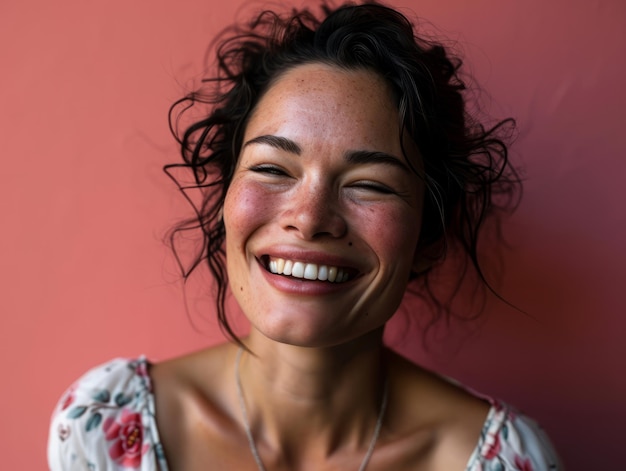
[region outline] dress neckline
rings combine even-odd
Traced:
[[[508,416],[508,407],[490,397],[479,394],[471,390],[467,391],[473,395],[489,402],[490,406],[488,413],[482,427],[478,442],[468,460],[465,470],[472,471],[477,464],[484,458],[491,448],[489,441],[490,437],[495,436]],[[143,354],[136,360],[135,373],[142,381],[146,389],[146,397],[149,414],[147,416],[150,434],[155,450],[155,455],[159,471],[169,471],[169,467],[164,453],[160,437],[159,428],[156,418],[156,402],[150,372],[153,363],[148,360]],[[459,386],[464,387],[456,382]]]

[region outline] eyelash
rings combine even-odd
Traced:
[[[250,167],[248,169],[256,173],[263,173],[278,176],[283,176],[287,173],[279,167],[272,165],[264,164]]]
[[[395,194],[395,191],[384,185],[372,182],[360,182],[350,185],[354,188],[377,192],[383,194]],[[263,164],[249,167],[249,170],[256,173],[266,174],[274,176],[287,176],[287,173],[281,168],[277,166],[269,164]]]
[[[357,188],[362,188],[362,189],[375,191],[384,194],[391,194],[395,193],[393,190],[386,186],[380,184],[367,182],[359,183],[352,185]]]

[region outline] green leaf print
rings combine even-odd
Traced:
[[[100,413],[96,412],[91,415],[87,421],[86,426],[86,431],[89,431],[95,428],[100,424],[102,419],[102,415]]]
[[[132,395],[125,395],[121,392],[115,395],[115,402],[119,407],[123,407],[124,406],[132,401]]]
[[[68,411],[67,417],[71,419],[79,418],[80,417],[87,411],[87,407],[85,406],[76,406],[74,407]]]
[[[108,390],[104,389],[103,389],[94,394],[92,397],[95,401],[103,403],[106,403],[110,401],[110,394]]]

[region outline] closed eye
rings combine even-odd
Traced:
[[[394,194],[395,191],[388,187],[379,183],[371,182],[359,182],[352,185],[350,185],[354,188],[366,190],[373,191],[383,194]]]
[[[251,171],[257,173],[272,175],[279,176],[287,176],[286,172],[282,168],[275,165],[267,164],[263,164],[259,165],[256,165],[248,168]]]

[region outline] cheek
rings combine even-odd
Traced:
[[[368,241],[381,258],[388,262],[394,263],[406,261],[409,266],[414,255],[417,245],[421,223],[418,212],[401,207],[387,207],[382,210],[371,210],[362,215],[361,219],[368,234]]]
[[[242,243],[244,243],[248,236],[268,218],[273,205],[269,203],[264,191],[257,185],[243,185],[234,180],[228,191],[224,205],[224,221],[227,240],[235,241],[235,239]]]

